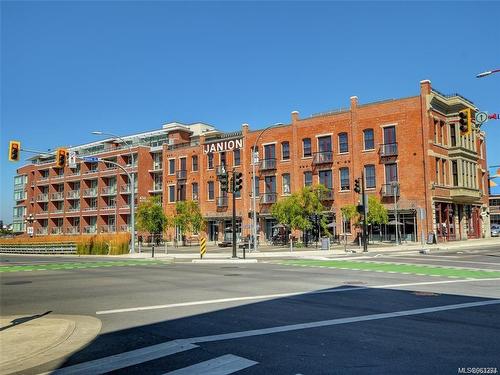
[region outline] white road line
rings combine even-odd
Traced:
[[[271,327],[267,328],[235,332],[175,340],[91,361],[60,369],[52,373],[58,375],[65,374],[84,374],[89,375],[100,374],[149,361],[197,347],[196,344],[251,337],[307,329],[360,322],[426,314],[431,313],[500,304],[500,299],[489,300],[440,306],[375,314],[344,318],[340,318],[304,323]]]
[[[199,346],[180,340],[174,340],[151,346],[122,353],[67,367],[57,370],[51,373],[53,375],[64,375],[69,374],[74,375],[81,374],[85,375],[102,374],[130,366],[157,359],[170,355],[189,350]]]
[[[228,375],[252,366],[259,363],[242,357],[228,354],[209,360],[187,367],[166,373],[165,375]]]
[[[96,315],[100,315],[131,312],[182,307],[212,304],[233,302],[255,300],[270,299],[287,297],[304,295],[333,293],[372,289],[397,288],[401,287],[427,285],[442,284],[468,282],[472,282],[500,280],[500,278],[485,278],[481,279],[470,279],[435,281],[417,282],[411,283],[391,284],[368,286],[354,286],[328,290],[310,291],[293,292],[263,295],[259,295],[240,297],[196,301],[170,304],[156,305],[117,309],[96,311]]]

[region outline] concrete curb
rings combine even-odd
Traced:
[[[246,263],[256,263],[259,261],[256,259],[235,259],[229,258],[231,259],[194,259],[193,258],[192,263],[205,264],[227,264]]]
[[[92,341],[99,333],[101,329],[101,321],[95,317],[76,315],[64,315],[51,314],[40,317],[32,317],[31,321],[29,316],[5,316],[0,318],[0,324],[3,329],[1,333],[2,353],[0,361],[0,373],[5,374],[22,371],[60,359],[61,364],[65,357]]]

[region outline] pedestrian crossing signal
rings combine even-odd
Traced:
[[[19,161],[20,157],[20,150],[21,146],[19,141],[10,141],[9,144],[9,161]]]

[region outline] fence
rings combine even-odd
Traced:
[[[28,254],[77,254],[77,247],[76,243],[29,243],[23,244],[19,243],[15,244],[0,243],[0,253]]]

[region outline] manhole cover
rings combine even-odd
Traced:
[[[5,285],[19,285],[33,283],[30,281],[12,281],[14,282],[9,282],[3,284]]]
[[[368,283],[361,281],[346,281],[344,282],[343,283],[343,284],[354,285],[363,285]]]
[[[224,276],[239,276],[242,274],[224,274]]]
[[[438,296],[441,294],[430,292],[420,291],[416,291],[412,293],[415,295],[420,296]]]

